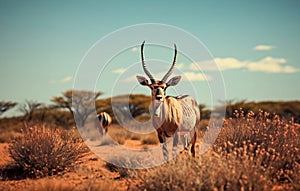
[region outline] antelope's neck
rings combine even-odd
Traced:
[[[153,117],[159,117],[161,114],[162,109],[163,105],[163,102],[161,102],[154,100],[152,103],[152,113]]]
[[[163,120],[165,116],[164,117],[165,110],[165,108],[166,110],[165,105],[163,101],[158,101],[154,100],[153,102],[152,100],[152,113],[151,113],[153,118],[160,119],[162,119]]]

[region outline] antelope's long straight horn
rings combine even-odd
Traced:
[[[169,70],[162,79],[163,82],[166,82],[168,78],[173,72],[176,64],[177,56],[177,48],[175,43],[174,45],[175,49],[175,53],[172,66],[171,67]]]
[[[150,78],[151,82],[154,82],[155,81],[154,78],[148,70],[146,64],[145,65],[144,54],[144,45],[145,41],[144,40],[141,46],[141,56],[143,69],[146,75]]]

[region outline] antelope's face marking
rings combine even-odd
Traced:
[[[145,73],[150,79],[151,83],[149,83],[147,79],[145,77],[141,76],[136,76],[140,84],[144,86],[148,86],[151,89],[152,93],[152,101],[159,102],[163,102],[166,96],[166,90],[169,86],[173,86],[177,85],[181,78],[181,76],[176,76],[172,78],[167,82],[168,77],[173,73],[176,64],[177,54],[177,50],[176,45],[174,45],[175,49],[175,53],[172,66],[171,67],[160,81],[154,79],[154,78],[147,68],[144,57],[144,45],[145,41],[141,46],[141,57],[143,69]]]
[[[166,84],[162,82],[159,81],[149,85],[150,89],[151,87],[152,95],[152,100],[163,101],[165,98],[165,92],[167,88]]]
[[[142,76],[136,76],[140,84],[144,86],[148,86],[151,89],[152,93],[152,100],[159,101],[164,101],[164,100],[166,96],[166,91],[169,86],[173,86],[177,85],[181,78],[181,76],[176,76],[171,79],[166,83],[162,81],[155,81],[150,84],[146,78]]]

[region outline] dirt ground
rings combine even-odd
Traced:
[[[143,143],[143,138],[139,138],[139,140],[135,140],[132,137],[125,140],[125,142],[121,144],[109,144],[99,145],[99,142],[86,140],[85,143],[89,146],[92,151],[89,155],[82,159],[82,162],[69,172],[64,172],[60,174],[36,179],[26,178],[18,176],[18,169],[11,169],[15,167],[13,159],[9,157],[9,143],[0,143],[0,191],[9,190],[15,191],[47,190],[51,191],[62,190],[133,190],[131,189],[139,190],[139,178],[126,175],[125,178],[120,171],[115,171],[108,166],[108,162],[115,164],[117,164],[120,159],[122,165],[124,164],[131,169],[132,168],[140,168],[157,166],[161,164],[163,160],[161,146],[158,142],[147,144]],[[114,134],[121,133],[126,134],[127,132],[119,130],[119,126],[114,126],[109,133]],[[168,144],[169,150],[172,144]],[[136,157],[132,162],[132,157]],[[127,163],[123,161],[129,161]]]
[[[106,162],[98,157],[95,153],[91,153],[82,160],[84,161],[80,164],[72,171],[57,175],[43,178],[39,179],[20,179],[16,177],[1,177],[0,184],[0,190],[6,191],[9,190],[18,190],[22,191],[31,190],[99,190],[128,190],[130,186],[138,186],[134,181],[127,178],[122,178],[118,172],[113,172],[106,167]],[[8,165],[13,163],[13,161],[9,156],[8,147],[10,146],[6,143],[2,143],[0,146],[0,168],[2,169],[7,168]],[[129,140],[125,142],[124,146],[138,149],[143,147],[140,141],[134,140]]]

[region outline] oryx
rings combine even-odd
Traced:
[[[162,79],[163,80],[155,80],[154,78],[148,70],[145,63],[144,56],[144,41],[141,46],[141,54],[142,66],[145,73],[150,79],[150,83],[146,78],[142,76],[136,76],[139,83],[144,86],[147,86],[151,89],[152,93],[151,113],[152,123],[157,132],[160,143],[163,143],[163,155],[165,160],[168,161],[168,151],[166,141],[168,137],[174,137],[173,144],[173,148],[177,146],[180,139],[182,141],[185,149],[188,149],[189,145],[191,145],[191,154],[195,157],[196,128],[200,120],[200,111],[196,100],[188,95],[174,97],[172,96],[166,96],[166,91],[169,86],[173,86],[177,85],[181,78],[181,76],[176,76],[167,81],[168,77],[173,73],[176,64],[177,54],[177,49],[175,44],[175,53],[172,66]]]
[[[104,134],[107,133],[109,125],[111,124],[112,120],[109,114],[105,112],[101,112],[101,113],[97,115],[97,117],[99,121],[100,125],[97,125],[99,131],[102,136]]]

